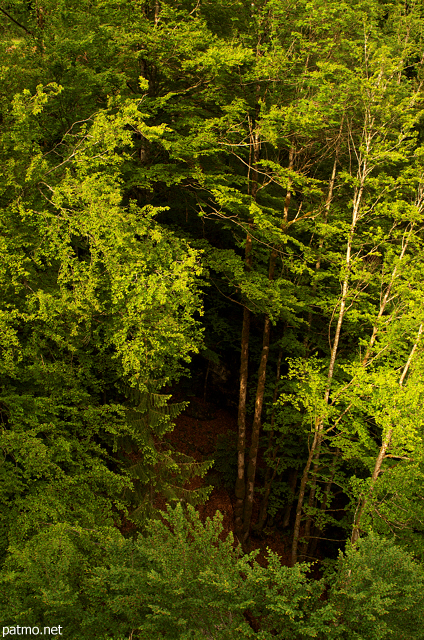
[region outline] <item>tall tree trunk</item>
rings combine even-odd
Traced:
[[[343,280],[342,291],[336,329],[330,356],[330,360],[327,377],[327,382],[324,394],[324,403],[328,405],[335,365],[340,339],[342,325],[346,309],[347,298],[349,290],[352,253],[352,245],[359,214],[365,182],[368,172],[365,158],[360,164],[358,171],[359,185],[355,188],[352,212],[352,220],[347,242],[344,264],[345,275]],[[294,527],[291,560],[292,567],[296,564],[298,555],[298,548],[305,495],[312,461],[315,460],[314,465],[318,464],[324,425],[325,416],[318,416],[315,421],[314,436],[305,467],[302,476],[296,512],[296,518]]]
[[[255,407],[252,428],[251,445],[249,453],[249,459],[246,482],[246,492],[244,508],[243,527],[243,542],[246,543],[250,533],[254,498],[254,493],[261,424],[266,377],[266,370],[269,352],[269,348],[271,325],[270,316],[266,315],[264,323],[263,338],[263,343],[258,374],[258,382],[255,400]],[[271,282],[274,278],[275,267],[278,253],[274,247],[270,257],[268,280]],[[289,182],[284,205],[283,222],[283,226],[287,225],[291,194],[291,187]],[[289,155],[289,169],[292,170],[294,161],[294,150],[292,146]]]
[[[243,518],[246,492],[245,463],[246,439],[246,408],[248,376],[250,322],[250,310],[246,304],[243,310],[243,318],[241,344],[240,377],[238,412],[237,471],[237,476],[235,489],[236,501],[234,509],[235,521],[235,531],[243,547]],[[252,176],[248,175],[248,189],[252,198],[256,200],[258,185],[257,163],[260,156],[260,142],[259,137],[252,124],[250,133],[251,141],[251,159],[248,166],[253,166]],[[245,246],[245,268],[248,273],[252,267],[252,237],[248,231]],[[253,223],[249,222],[250,229]]]
[[[320,434],[320,427],[319,423],[316,423],[315,428],[314,438],[302,476],[300,486],[298,500],[296,510],[296,515],[293,534],[291,562],[293,567],[297,561],[297,554],[300,532],[301,519],[303,511],[303,504],[305,496],[306,488],[309,477],[309,472],[313,458],[320,442],[319,438]]]
[[[355,515],[351,539],[352,544],[356,543],[360,536],[360,527],[361,519],[365,510],[366,505],[372,494],[376,483],[381,471],[382,466],[387,450],[390,445],[394,429],[392,427],[387,431],[377,456],[369,488],[366,496],[362,496],[359,500]],[[421,324],[418,331],[417,337],[401,375],[399,382],[399,386],[402,387],[411,364],[423,330],[423,324]]]
[[[235,531],[241,543],[242,540],[243,518],[243,513],[245,493],[245,460],[246,438],[246,403],[247,393],[248,371],[249,334],[250,330],[250,312],[248,308],[244,306],[242,331],[241,352],[240,379],[239,401],[238,410],[238,432],[237,455],[237,477],[235,489],[236,501],[234,510],[235,518]]]
[[[379,321],[382,317],[391,298],[391,294],[394,283],[397,277],[400,265],[406,254],[415,225],[413,222],[403,240],[400,254],[398,260],[393,269],[386,289],[381,301],[379,310],[375,320],[371,336],[364,355],[361,361],[361,365],[365,367],[370,359],[372,352],[379,330]],[[311,492],[313,499],[316,485],[315,471],[313,476]],[[310,523],[308,527],[310,519],[309,515],[305,527],[305,536],[309,536],[310,532]],[[357,514],[360,520],[363,509],[358,503]],[[391,435],[384,451],[379,468],[381,468],[381,463],[384,457],[385,451],[391,439]],[[349,404],[343,415],[347,412],[351,405]],[[336,427],[342,415],[340,416],[335,425]],[[331,403],[333,403],[337,398],[334,398]],[[378,466],[378,459],[375,465]],[[313,548],[315,551],[316,543]],[[382,448],[385,447],[383,442]],[[309,504],[312,503],[310,499]],[[313,553],[312,549],[310,552]]]
[[[334,187],[338,160],[339,144],[338,144],[333,164],[332,173],[330,179],[324,211],[324,223],[327,224],[330,207],[333,197]],[[319,463],[319,448],[315,455],[315,460],[313,468],[313,475],[308,503],[309,508],[313,507],[315,499],[316,486]],[[313,315],[311,310],[308,319],[308,331],[305,338],[304,345],[306,356],[308,349],[308,342],[311,329]],[[319,250],[315,268],[316,272],[320,270],[321,264],[321,255],[325,239],[321,238],[319,244]],[[307,516],[305,528],[305,538],[309,537],[312,524],[312,516],[310,512]],[[303,554],[309,542],[306,540],[303,550]],[[313,291],[314,295],[316,291],[316,286],[314,283]],[[341,130],[340,128],[339,140],[341,135]]]
[[[249,461],[247,470],[246,489],[243,524],[243,540],[245,544],[250,534],[251,521],[253,506],[255,481],[261,422],[266,376],[266,369],[269,351],[270,334],[271,324],[269,316],[266,316],[263,337],[263,344],[261,358],[258,375],[258,382],[255,403],[255,408],[252,428],[251,445],[249,453]]]

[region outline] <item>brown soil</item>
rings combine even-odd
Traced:
[[[193,408],[178,416],[175,421],[175,429],[166,437],[176,449],[200,462],[212,456],[215,450],[218,434],[237,433],[237,412],[226,409],[215,408],[199,399],[195,399],[192,403]],[[206,503],[198,507],[198,511],[202,518],[213,517],[218,509],[223,516],[224,535],[234,531],[234,492],[222,486],[215,486],[212,491]],[[266,563],[265,558],[267,548],[277,553],[281,558],[284,564],[289,564],[289,540],[287,536],[282,536],[276,532],[269,532],[267,536],[263,535],[259,539],[252,536],[250,542],[250,550],[259,549],[257,560],[262,564]],[[197,477],[186,487],[192,489],[209,484],[207,475],[204,479]],[[260,506],[256,503],[253,515],[253,522],[257,516]]]

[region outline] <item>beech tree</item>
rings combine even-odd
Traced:
[[[204,475],[212,462],[195,463],[167,445],[166,434],[184,403],[172,404],[172,385],[193,372],[191,356],[202,350],[229,367],[238,410],[237,475],[235,479],[235,533],[244,550],[269,524],[291,538],[291,564],[315,557],[322,541],[351,539],[356,549],[364,548],[373,529],[421,553],[422,391],[423,208],[422,99],[423,17],[421,3],[358,0],[348,3],[274,0],[197,2],[161,0],[23,3],[17,0],[0,6],[1,54],[1,206],[0,309],[2,448],[3,452],[1,513],[4,567],[23,566],[35,550],[66,536],[70,558],[84,555],[72,536],[88,541],[87,567],[98,561],[97,534],[108,545],[124,516],[145,528],[159,492],[169,501],[206,499],[207,488],[190,494],[183,484],[196,473]],[[265,633],[312,632],[289,624],[286,629],[273,619]],[[10,572],[3,570],[4,584],[13,584]],[[244,609],[241,604],[234,617],[242,623]]]

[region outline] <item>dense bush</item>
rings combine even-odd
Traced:
[[[236,638],[281,639],[327,639],[382,640],[386,638],[407,639],[422,638],[422,621],[424,612],[423,573],[419,565],[391,541],[371,536],[341,554],[334,571],[318,581],[309,577],[310,565],[304,562],[292,568],[283,566],[278,556],[269,550],[267,568],[255,561],[256,552],[244,556],[230,534],[224,538],[221,514],[203,524],[193,507],[184,509],[179,505],[164,512],[162,519],[151,522],[148,533],[135,539],[126,539],[114,530],[104,530],[102,535],[58,525],[37,535],[24,548],[12,550],[1,578],[1,619],[8,624],[46,625],[61,624],[68,639],[115,638],[181,640],[192,638],[222,640]]]

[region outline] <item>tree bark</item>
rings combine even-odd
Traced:
[[[251,445],[249,453],[249,461],[247,471],[246,494],[244,507],[243,530],[243,541],[246,543],[250,533],[251,522],[253,506],[255,481],[261,422],[266,376],[266,369],[269,351],[270,333],[271,324],[269,316],[266,315],[263,336],[263,345],[258,376],[258,383],[256,395],[254,417],[252,427]]]
[[[250,533],[254,498],[254,492],[257,462],[263,405],[266,377],[266,370],[269,352],[269,348],[271,325],[270,316],[266,315],[264,324],[263,337],[263,344],[258,374],[258,382],[255,401],[255,408],[252,428],[251,445],[249,453],[249,460],[247,472],[245,504],[244,505],[243,530],[243,542],[246,543]],[[282,227],[286,226],[288,219],[288,215],[291,198],[291,187],[289,182],[284,204],[283,219]],[[277,257],[277,251],[274,247],[271,252],[269,267],[268,279],[270,282],[274,279],[274,275]],[[294,157],[294,148],[292,147],[289,154],[289,169],[293,169]]]
[[[330,179],[324,211],[324,223],[327,224],[330,207],[333,197],[338,158],[339,145],[337,145],[337,149],[333,164],[332,173]],[[314,502],[315,497],[317,474],[319,463],[319,450],[315,455],[315,459],[313,477],[308,503],[308,507],[312,507]],[[306,355],[308,351],[308,340],[311,330],[313,314],[311,310],[308,319],[308,331],[305,338],[304,345]],[[323,237],[321,238],[319,244],[319,251],[315,267],[315,271],[319,271],[321,266],[321,255],[324,243]],[[309,513],[305,527],[305,537],[309,536],[312,523],[312,517]],[[304,546],[303,553],[306,553],[306,547],[308,546],[308,542],[306,541]],[[316,285],[314,285],[313,292],[315,295],[316,289]],[[341,134],[341,129],[340,131],[339,138]]]
[[[352,253],[352,244],[359,215],[365,182],[368,172],[366,159],[360,162],[358,172],[359,185],[355,188],[353,201],[352,220],[347,242],[344,266],[345,275],[343,281],[337,325],[330,356],[330,360],[327,377],[327,382],[324,394],[324,403],[328,405],[333,378],[342,325],[346,309],[346,305],[349,288]],[[302,476],[299,495],[296,512],[296,517],[293,536],[291,560],[292,567],[296,564],[298,555],[298,547],[305,495],[311,466],[313,459],[318,463],[324,425],[325,416],[318,416],[315,421],[314,438]]]
[[[273,448],[272,458],[273,468],[271,473],[271,467],[267,464],[264,487],[264,495],[261,504],[258,522],[254,529],[257,531],[261,531],[264,526],[267,514],[267,508],[272,485],[278,469],[278,463],[275,464],[280,443]],[[277,400],[281,373],[281,364],[283,353],[282,349],[280,349],[277,362],[277,367],[276,382],[273,394],[273,408],[271,418],[271,428],[268,445],[268,451],[273,447],[275,414],[275,404]]]
[[[246,407],[248,372],[248,358],[249,344],[250,322],[250,312],[248,308],[244,306],[243,316],[241,348],[240,383],[238,413],[237,474],[237,478],[235,488],[236,500],[234,511],[235,517],[235,530],[241,542],[243,525],[243,515],[245,492],[245,460],[246,438]]]
[[[155,0],[155,8],[154,23],[156,26],[159,21],[160,11],[160,4],[159,0]]]
[[[241,347],[240,376],[238,415],[237,469],[237,476],[235,489],[236,501],[234,509],[235,521],[235,531],[243,547],[243,518],[245,503],[246,488],[245,467],[246,435],[246,408],[248,377],[249,343],[250,329],[250,311],[245,303],[243,311],[243,317]],[[256,200],[258,185],[258,175],[256,167],[260,154],[260,144],[259,135],[252,128],[250,133],[251,141],[251,151],[253,162],[252,176],[248,175],[248,189],[252,198]],[[245,246],[245,268],[248,273],[252,267],[252,237],[248,231]],[[253,224],[249,222],[249,228]]]

